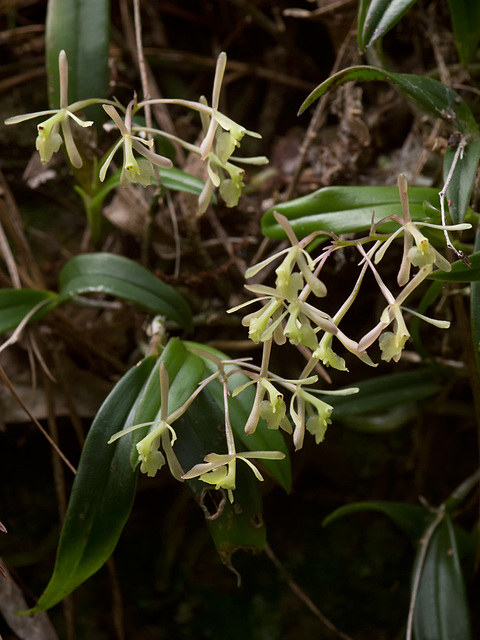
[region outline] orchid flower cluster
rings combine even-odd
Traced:
[[[319,396],[353,394],[357,388],[328,391],[313,388],[321,375],[329,380],[325,367],[348,371],[345,358],[338,352],[334,340],[346,351],[372,367],[377,366],[367,351],[377,342],[383,361],[398,361],[410,336],[404,314],[412,314],[439,328],[449,328],[449,322],[425,317],[403,305],[435,268],[450,272],[451,265],[431,244],[420,229],[428,227],[448,232],[468,229],[468,223],[449,226],[412,221],[409,209],[406,178],[402,174],[398,180],[402,213],[388,217],[373,225],[368,237],[349,241],[342,240],[334,234],[319,230],[299,241],[285,216],[275,213],[276,220],[282,226],[290,246],[246,270],[246,280],[252,278],[277,260],[274,285],[248,284],[245,289],[256,297],[230,310],[236,312],[253,303],[260,303],[260,307],[244,316],[242,322],[253,342],[262,345],[262,360],[260,367],[245,359],[228,361],[203,352],[215,365],[215,372],[202,381],[181,407],[168,414],[169,384],[167,372],[162,362],[160,369],[161,410],[157,422],[133,426],[114,435],[110,442],[132,431],[149,426],[148,434],[136,444],[140,471],[152,477],[166,464],[175,478],[180,481],[196,478],[226,491],[231,502],[236,484],[236,463],[240,460],[249,466],[258,480],[264,479],[252,460],[282,460],[284,453],[277,451],[237,451],[229,411],[229,398],[243,393],[247,387],[255,386],[254,400],[244,428],[248,436],[260,428],[280,429],[292,436],[295,451],[303,447],[306,431],[313,436],[317,444],[323,441],[334,408]],[[121,148],[123,155],[120,183],[123,187],[135,182],[145,186],[156,182],[156,166],[167,170],[173,166],[171,160],[155,153],[153,135],[160,135],[196,154],[205,162],[207,179],[198,200],[198,213],[206,211],[215,188],[229,207],[237,206],[243,185],[244,169],[237,165],[267,163],[266,157],[241,158],[234,156],[245,135],[260,138],[259,134],[249,131],[219,111],[220,94],[226,66],[226,53],[221,53],[217,60],[211,107],[203,97],[197,102],[177,99],[133,100],[125,108],[116,101],[93,99],[68,104],[68,62],[63,50],[59,56],[60,82],[60,108],[9,118],[5,124],[13,124],[48,114],[49,118],[39,124],[36,145],[44,164],[63,146],[73,168],[82,168],[83,160],[71,130],[71,120],[82,127],[90,127],[94,122],[81,120],[75,113],[88,106],[99,102],[121,135],[100,164],[98,179],[103,182],[115,155]],[[226,453],[209,453],[202,462],[185,472],[173,448],[178,437],[173,423],[187,411],[201,391],[217,377],[222,383],[225,421]],[[163,131],[136,125],[135,116],[143,107],[155,104],[175,104],[199,112],[204,137],[198,146]],[[359,254],[359,273],[350,293],[334,315],[322,310],[320,302],[329,295],[322,277],[322,269],[333,252],[352,246]],[[343,319],[352,308],[368,270],[372,274],[386,303],[376,323],[363,337],[350,337],[340,327]],[[270,372],[269,365],[273,345],[283,345],[287,342],[300,348],[307,357],[306,364],[298,379],[287,379]],[[397,277],[398,290],[395,295],[383,281],[377,267],[396,239],[403,236],[403,254]],[[314,258],[313,249],[317,237],[331,236],[331,242]],[[396,223],[399,229],[388,235],[377,234],[378,226],[387,221]],[[234,389],[229,386],[231,375],[243,373],[243,382]]]
[[[260,308],[244,317],[242,323],[247,327],[252,341],[263,345],[261,366],[253,365],[248,359],[227,361],[210,355],[218,370],[202,382],[183,407],[169,417],[164,412],[144,439],[137,444],[138,460],[142,471],[152,476],[167,462],[173,475],[180,480],[196,478],[226,491],[232,502],[236,481],[236,461],[247,463],[259,481],[264,478],[252,461],[266,459],[281,460],[285,455],[278,451],[255,451],[237,452],[229,415],[229,398],[239,395],[248,387],[255,385],[255,396],[244,430],[248,436],[260,428],[281,429],[292,437],[295,450],[302,448],[306,432],[313,436],[317,444],[323,441],[334,408],[320,396],[355,394],[358,388],[335,390],[313,389],[323,365],[348,372],[345,359],[331,348],[334,338],[349,352],[370,366],[378,366],[366,352],[376,341],[383,361],[398,361],[409,337],[405,314],[412,314],[439,328],[449,328],[449,322],[426,317],[404,306],[406,300],[435,268],[450,272],[452,266],[432,245],[420,228],[425,227],[444,230],[442,225],[412,221],[409,210],[406,178],[402,175],[398,178],[402,215],[392,215],[373,225],[369,237],[351,241],[342,241],[333,234],[331,243],[315,258],[308,250],[313,241],[325,232],[317,231],[299,242],[286,218],[277,213],[276,218],[290,242],[290,246],[247,270],[246,277],[250,279],[274,261],[281,260],[275,271],[275,287],[258,284],[246,285],[246,289],[258,297],[229,310],[234,313],[253,303],[261,302]],[[227,453],[211,453],[187,472],[183,472],[173,452],[176,436],[171,423],[188,408],[200,391],[217,376],[223,383],[226,444]],[[318,302],[327,296],[327,287],[321,279],[322,268],[333,252],[350,245],[358,250],[360,271],[351,293],[333,316],[321,310]],[[373,328],[357,340],[346,335],[339,326],[356,299],[367,271],[372,272],[381,294],[385,299],[385,306]],[[308,355],[306,364],[298,379],[286,379],[268,370],[273,344],[282,345],[287,342],[300,347]],[[377,267],[394,241],[403,235],[403,254],[397,277],[399,290],[395,296],[383,281]],[[398,229],[389,235],[378,235],[376,228],[388,220],[398,224]],[[230,391],[227,379],[238,371],[243,374],[245,382]],[[448,226],[448,231],[458,231],[470,228],[469,223]],[[161,382],[162,398],[168,398],[168,382]],[[159,450],[162,445],[165,456]]]
[[[237,158],[232,155],[240,146],[242,138],[246,135],[261,139],[260,134],[248,130],[235,122],[219,111],[220,94],[226,66],[226,55],[223,51],[217,59],[212,98],[212,106],[208,106],[206,99],[202,96],[199,102],[177,99],[162,99],[148,100],[138,103],[136,99],[132,100],[126,108],[116,101],[94,98],[68,104],[68,63],[65,51],[59,53],[60,108],[11,117],[5,121],[6,126],[47,115],[51,117],[37,125],[36,146],[43,164],[49,162],[54,154],[64,145],[67,158],[75,169],[83,167],[83,159],[75,141],[71,128],[71,119],[82,128],[90,127],[95,122],[80,119],[75,113],[95,104],[101,104],[120,134],[120,137],[100,164],[98,177],[101,183],[105,180],[107,172],[117,151],[122,147],[123,157],[120,185],[124,187],[132,183],[138,183],[145,187],[156,182],[156,167],[170,169],[173,165],[170,159],[155,153],[152,136],[158,135],[177,143],[189,151],[198,155],[206,163],[208,177],[198,202],[198,214],[204,213],[209,205],[214,189],[218,188],[220,195],[228,207],[236,206],[242,191],[244,171],[238,164],[262,165],[268,162],[266,157]],[[204,133],[203,141],[197,146],[159,129],[137,126],[134,117],[141,109],[154,104],[176,104],[195,110],[200,114]]]
[[[407,181],[404,175],[400,175],[398,181],[403,216],[391,215],[375,224],[367,238],[350,241],[342,241],[331,233],[332,241],[317,258],[313,259],[306,248],[320,235],[327,235],[320,229],[299,242],[285,217],[276,212],[275,216],[292,245],[246,271],[246,279],[251,278],[282,255],[283,259],[275,271],[276,275],[275,287],[261,285],[247,285],[245,289],[259,296],[229,311],[236,311],[259,300],[263,303],[260,309],[245,316],[242,322],[248,328],[250,338],[257,343],[267,343],[273,339],[278,345],[288,341],[295,345],[301,344],[311,352],[312,359],[339,370],[347,371],[345,360],[333,350],[331,345],[334,337],[350,352],[370,366],[377,366],[366,352],[378,339],[382,360],[397,362],[410,335],[403,314],[410,313],[439,328],[449,328],[449,322],[426,317],[405,307],[403,303],[432,272],[436,268],[450,272],[451,265],[430,243],[428,239],[421,231],[422,227],[459,232],[472,227],[468,223],[446,226],[425,222],[413,222],[410,215],[407,192]],[[355,246],[360,255],[360,273],[352,291],[335,315],[331,316],[311,302],[312,298],[322,299],[327,295],[327,288],[320,278],[321,271],[328,257],[335,251],[350,245]],[[356,299],[367,269],[371,271],[387,304],[374,328],[358,340],[351,339],[339,328],[339,324]],[[403,254],[397,278],[400,291],[395,296],[383,281],[376,267],[396,238],[403,234]],[[375,230],[389,220],[400,225],[394,233],[381,237]],[[419,270],[411,277],[412,267]],[[370,242],[372,246],[366,251],[364,246]]]
[[[236,463],[239,459],[249,466],[258,480],[263,481],[264,479],[257,467],[250,461],[254,459],[282,460],[286,455],[281,451],[251,451],[237,452],[233,431],[229,416],[228,396],[229,398],[228,375],[225,371],[225,363],[212,355],[212,359],[218,366],[218,370],[200,383],[196,389],[178,409],[168,415],[169,380],[167,371],[162,361],[160,365],[160,389],[161,403],[159,420],[152,423],[137,424],[114,434],[109,440],[109,444],[122,437],[138,429],[149,426],[150,428],[146,436],[136,444],[137,454],[137,465],[140,465],[140,471],[153,478],[166,463],[174,479],[182,481],[199,477],[205,483],[215,485],[215,489],[225,489],[231,503],[234,499],[233,492],[236,486]],[[173,448],[177,435],[172,424],[186,412],[199,394],[216,377],[221,377],[224,399],[225,428],[227,453],[209,453],[202,463],[196,465],[185,474]]]

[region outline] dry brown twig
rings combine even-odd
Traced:
[[[267,556],[272,562],[284,579],[291,590],[307,607],[323,625],[339,638],[342,640],[353,640],[352,638],[337,628],[318,608],[310,598],[298,584],[289,574],[275,554],[267,542],[264,549]]]
[[[328,94],[324,94],[318,102],[301,146],[299,153],[298,163],[295,171],[291,179],[285,194],[285,200],[290,200],[293,196],[299,179],[304,166],[306,157],[309,149],[316,137],[318,130],[322,125],[326,116],[326,109],[329,99]],[[333,75],[339,70],[342,65],[350,43],[356,32],[356,27],[357,17],[349,28],[346,36],[339,50],[332,68],[329,77]]]

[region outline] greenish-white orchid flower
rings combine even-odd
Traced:
[[[36,141],[36,148],[39,152],[42,164],[47,163],[60,148],[64,142],[66,153],[72,165],[76,168],[81,168],[83,163],[82,158],[75,143],[70,126],[70,119],[83,128],[93,125],[93,121],[83,121],[74,113],[100,100],[92,99],[80,101],[68,105],[68,63],[66,53],[62,50],[59,55],[60,103],[60,108],[42,111],[12,117],[5,120],[6,125],[16,124],[31,119],[51,114],[51,117],[37,125],[38,135]]]
[[[247,376],[251,378],[248,382],[241,385],[232,391],[232,397],[235,397],[251,385],[256,385],[256,389],[254,401],[248,418],[245,424],[244,430],[247,435],[254,433],[257,428],[260,417],[267,423],[268,428],[273,429],[277,429],[281,428],[288,433],[292,434],[292,427],[286,413],[286,405],[284,400],[284,396],[274,384],[268,371],[268,367],[273,339],[271,337],[269,341],[263,342],[262,363],[258,373],[243,371]]]
[[[433,265],[429,262],[421,267],[415,275],[402,289],[396,298],[382,280],[380,275],[371,261],[370,257],[358,243],[358,248],[373,273],[379,287],[388,304],[382,313],[378,324],[359,341],[359,349],[366,349],[378,338],[383,360],[397,362],[400,358],[406,343],[410,335],[403,317],[403,311],[408,311],[439,328],[447,328],[451,326],[449,322],[430,318],[404,308],[403,303],[414,290],[429,276],[433,269]],[[383,331],[393,322],[393,331]]]
[[[331,422],[330,417],[333,410],[333,407],[305,390],[299,385],[292,396],[290,404],[290,412],[294,425],[293,441],[295,446],[295,450],[302,449],[303,443],[306,428],[314,436],[317,444],[323,440],[328,426]],[[310,413],[310,417],[306,422],[306,414]]]
[[[198,477],[206,483],[215,485],[216,489],[226,489],[230,502],[234,501],[233,492],[236,486],[236,460],[242,460],[251,468],[258,480],[263,481],[263,477],[258,469],[250,460],[255,459],[283,460],[286,454],[278,451],[248,451],[237,453],[232,426],[230,421],[228,400],[229,392],[227,378],[222,378],[225,420],[225,433],[227,449],[227,453],[223,454],[212,453],[207,455],[202,463],[196,465],[181,477],[184,481]]]
[[[241,460],[249,466],[258,480],[263,481],[264,479],[257,467],[249,460],[254,459],[258,459],[281,460],[285,458],[285,454],[278,451],[247,451],[239,453],[234,452],[225,454],[210,453],[204,458],[205,462],[196,465],[181,477],[184,481],[198,477],[204,482],[214,485],[216,489],[226,489],[230,502],[233,502],[233,491],[236,487],[236,461]]]
[[[167,411],[169,390],[169,380],[168,373],[162,361],[159,368],[160,394],[161,402],[159,419],[152,422],[137,424],[114,434],[109,440],[109,444],[122,437],[136,430],[147,426],[151,427],[146,436],[136,444],[138,455],[137,464],[140,464],[140,471],[152,477],[167,463],[171,473],[175,479],[181,481],[184,472],[173,449],[177,437],[172,425],[185,412],[205,386],[218,374],[216,373],[202,381],[188,399],[178,408],[169,415]],[[163,453],[159,450],[161,446]]]
[[[384,242],[380,249],[376,252],[374,262],[378,264],[395,238],[403,233],[404,244],[403,249],[403,255],[397,278],[398,286],[403,286],[407,284],[410,278],[411,266],[422,268],[435,266],[439,269],[448,272],[452,269],[450,262],[433,247],[426,236],[419,229],[423,227],[441,230],[448,235],[449,231],[463,231],[471,228],[470,223],[462,223],[454,225],[435,224],[421,221],[415,222],[411,220],[407,191],[407,181],[404,175],[400,174],[398,182],[402,211],[402,216],[389,216],[401,226]]]
[[[140,108],[148,104],[174,104],[187,107],[196,111],[200,114],[205,135],[199,146],[192,145],[168,133],[160,132],[168,139],[176,142],[188,150],[200,155],[201,159],[207,163],[207,180],[198,201],[198,213],[203,214],[208,207],[213,191],[218,188],[220,195],[228,207],[237,206],[243,185],[244,169],[235,165],[263,165],[269,162],[265,156],[245,158],[233,157],[233,153],[239,148],[242,140],[245,135],[257,138],[262,138],[260,134],[246,129],[219,111],[220,94],[226,66],[227,58],[225,52],[221,52],[217,60],[212,93],[212,106],[208,105],[207,100],[202,96],[198,102],[180,99],[155,99],[142,102],[137,106]]]
[[[219,112],[219,108],[220,94],[227,62],[227,56],[225,52],[221,52],[217,59],[212,95],[212,102],[209,121],[206,130],[205,136],[200,146],[202,160],[205,160],[212,151],[214,142],[216,138],[215,152],[222,164],[226,163],[240,143],[245,134],[257,138],[261,138],[260,134],[248,130],[244,127],[238,124],[223,114]],[[219,125],[223,131],[216,136]]]
[[[100,169],[99,176],[100,181],[104,181],[111,162],[118,149],[123,145],[123,160],[120,184],[124,187],[132,183],[138,183],[145,187],[151,184],[154,173],[153,165],[163,168],[172,168],[173,164],[170,159],[160,155],[151,150],[154,145],[153,140],[148,140],[132,134],[132,110],[134,106],[133,100],[127,107],[124,122],[113,105],[103,105],[104,110],[111,118],[122,135],[108,155]],[[133,152],[134,150],[143,157],[137,160]]]

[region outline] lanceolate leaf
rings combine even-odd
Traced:
[[[421,573],[418,592],[415,603],[414,616],[414,628],[415,640],[447,639],[452,638],[456,640],[471,640],[469,607],[462,573],[460,565],[456,537],[450,517],[447,512],[444,518],[435,531],[429,543],[424,562],[420,569]],[[414,571],[419,569],[420,550],[419,550]]]
[[[60,293],[62,300],[67,300],[77,295],[92,292],[100,292],[131,301],[158,314],[163,315],[188,329],[192,329],[192,318],[189,306],[182,296],[175,291],[172,287],[162,282],[140,265],[124,257],[106,253],[92,253],[79,255],[70,260],[63,268],[59,275]]]
[[[110,12],[109,0],[49,0],[48,4],[46,24],[46,51],[50,108],[59,108],[59,86],[58,57],[61,50],[66,50],[69,66],[69,103],[90,98],[103,98],[107,95],[109,71],[108,63]],[[97,107],[97,114],[103,113],[101,107]]]
[[[462,223],[465,219],[477,173],[478,166],[480,155],[480,139],[468,142],[454,169],[447,191],[447,199],[449,203],[449,208],[452,218],[454,224]],[[444,165],[444,180],[446,181],[456,152],[456,148],[447,147],[445,154]]]
[[[162,186],[167,189],[200,195],[205,184],[201,180],[174,167],[175,168],[167,169],[158,168]],[[88,197],[88,206],[99,209],[109,193],[120,186],[120,179],[122,170],[120,169],[106,181],[101,189],[91,198],[80,188],[75,189],[84,197]]]
[[[480,3],[476,0],[448,0],[448,4],[458,53],[462,64],[466,64],[474,60],[480,40]]]
[[[90,428],[81,456],[60,538],[54,571],[51,579],[35,608],[28,613],[33,613],[47,609],[59,602],[98,570],[113,552],[131,510],[136,486],[136,476],[130,464],[130,434],[120,438],[111,445],[107,444],[113,434],[131,425],[141,391],[155,363],[155,359],[151,356],[129,371],[117,384],[104,402]]]
[[[371,0],[370,4],[362,22],[359,25],[360,32],[359,42],[362,48],[369,47],[378,39],[394,27],[401,18],[417,0]]]
[[[477,244],[479,250],[469,256],[471,266],[468,266],[460,260],[453,263],[451,271],[447,272],[439,270],[431,274],[429,278],[436,281],[455,282],[469,282],[476,283],[480,281],[480,245]]]
[[[359,392],[353,395],[345,396],[324,396],[325,400],[334,407],[332,419],[341,419],[353,416],[384,411],[397,406],[421,401],[439,392],[442,388],[441,376],[444,371],[438,367],[425,367],[419,370],[402,373],[395,373],[348,385],[359,388]]]
[[[162,186],[167,189],[200,195],[204,187],[204,182],[197,178],[174,167],[170,169],[159,169],[159,172]]]
[[[454,129],[478,139],[479,135],[478,127],[471,111],[464,101],[454,90],[440,82],[428,77],[409,74],[394,73],[383,69],[371,66],[358,66],[345,69],[335,74],[322,83],[309,95],[300,108],[299,114],[303,113],[308,107],[325,93],[348,82],[355,81],[385,81],[393,83],[408,97],[424,110],[436,117],[446,120]]]
[[[472,282],[471,289],[470,303],[471,307],[471,319],[472,335],[473,349],[479,373],[480,373],[480,277],[478,282]],[[476,255],[480,255],[480,231],[477,229],[475,244]],[[479,266],[479,271],[480,269],[480,263]]]
[[[323,230],[337,234],[366,231],[371,227],[372,219],[376,222],[388,216],[401,214],[400,196],[397,187],[381,186],[333,186],[320,189],[308,195],[274,206],[263,215],[262,222],[262,230],[265,235],[277,239],[284,239],[285,233],[274,217],[274,212],[280,213],[287,217],[297,236],[302,238],[315,231]],[[407,190],[412,220],[425,220],[427,216],[424,205],[425,200],[438,209],[439,205],[438,191],[431,188],[412,187]],[[399,228],[397,223],[389,222],[381,225],[379,232],[392,232]]]
[[[0,334],[15,328],[36,308],[39,309],[31,315],[29,322],[37,320],[44,316],[58,304],[59,300],[57,295],[54,292],[25,289],[0,289]]]
[[[426,527],[432,519],[432,515],[427,510],[420,506],[397,502],[381,501],[373,501],[369,502],[361,502],[343,506],[339,508],[327,516],[323,522],[323,527],[342,517],[355,513],[369,511],[376,511],[382,513],[392,519],[397,525],[408,537],[414,546],[418,543]]]

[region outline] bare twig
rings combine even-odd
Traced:
[[[21,289],[21,282],[17,267],[6,236],[4,231],[3,226],[0,221],[0,249],[3,255],[14,289]]]
[[[28,278],[29,282],[25,283],[34,288],[46,289],[43,275],[35,259],[24,233],[22,219],[15,200],[1,169],[0,171],[0,221],[4,227],[5,231],[10,235],[14,244],[18,251],[21,262],[24,268],[24,280]],[[30,273],[32,277],[28,277]]]
[[[442,225],[446,227],[445,201],[447,192],[459,160],[463,160],[463,156],[467,143],[467,138],[463,135],[454,154],[451,166],[442,189],[439,193],[441,214]],[[469,259],[463,252],[456,249],[452,243],[449,236],[448,230],[444,227],[444,234],[446,242],[446,246],[453,251],[462,262],[468,266],[471,264]]]
[[[174,275],[175,278],[178,278],[180,273],[181,245],[180,237],[179,233],[177,216],[171,192],[167,190],[165,198],[172,226],[175,250]]]
[[[299,156],[296,169],[292,177],[285,195],[285,201],[292,198],[302,171],[308,151],[316,136],[318,129],[323,123],[325,116],[325,112],[329,99],[328,94],[324,94],[320,99],[316,107],[299,152]],[[329,75],[330,76],[334,74],[339,70],[341,66],[351,40],[355,32],[356,17],[349,29],[336,57],[335,62]]]
[[[352,638],[337,628],[318,608],[298,584],[291,577],[283,565],[277,557],[268,543],[265,546],[265,552],[267,556],[278,570],[290,588],[316,617],[320,620],[325,627],[326,627],[339,638],[343,640],[352,640]]]
[[[286,9],[283,11],[283,15],[297,18],[309,19],[318,17],[335,11],[353,3],[356,0],[334,0],[330,3],[311,11],[303,9],[291,8]]]
[[[110,556],[106,563],[109,573],[112,586],[112,617],[115,630],[118,640],[125,640],[125,627],[124,614],[123,599],[119,581],[113,556]]]
[[[134,18],[135,34],[136,50],[144,100],[149,100],[150,96],[147,72],[144,56],[142,40],[142,30],[140,6],[140,0],[134,0]],[[144,106],[146,125],[148,128],[152,128],[152,123],[151,108],[148,104]]]
[[[45,429],[30,411],[18,394],[15,388],[6,374],[2,366],[0,364],[0,378],[8,388],[18,403],[22,408],[30,419],[37,427],[64,462],[74,474],[76,474],[76,470]]]
[[[313,83],[287,74],[280,71],[267,68],[263,66],[251,64],[229,59],[228,64],[229,75],[224,79],[224,86],[226,86],[236,78],[240,76],[244,76],[260,78],[276,84],[304,91],[310,92],[314,87]],[[144,51],[147,55],[156,56],[161,56],[162,60],[174,62],[182,62],[186,63],[190,66],[194,65],[200,68],[215,69],[216,63],[216,58],[209,56],[204,56],[197,54],[169,49],[161,49],[154,47],[145,47]]]

